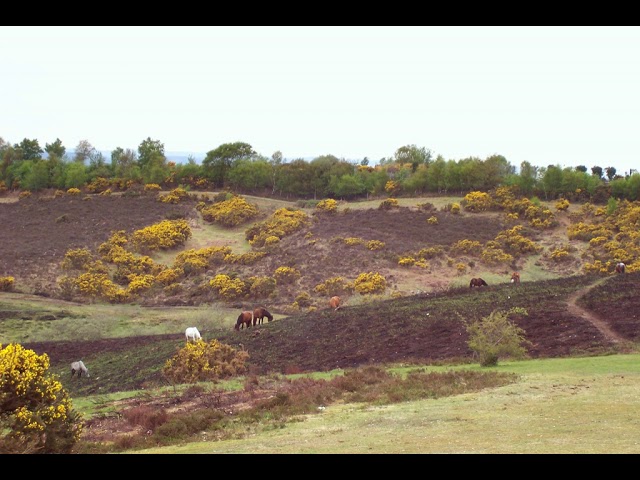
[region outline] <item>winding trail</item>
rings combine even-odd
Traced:
[[[602,283],[607,280],[607,276],[595,282],[591,285],[577,291],[567,298],[568,311],[573,315],[585,319],[594,325],[603,335],[607,339],[613,343],[625,343],[628,341],[619,335],[610,328],[609,325],[598,316],[591,312],[577,305],[577,300],[581,297],[585,295],[591,290]]]

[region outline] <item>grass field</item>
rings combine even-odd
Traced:
[[[640,409],[640,354],[582,358],[550,359],[501,363],[495,370],[517,373],[520,379],[517,383],[494,389],[450,397],[387,405],[382,407],[358,404],[331,405],[318,414],[304,416],[280,429],[253,432],[249,438],[211,442],[204,441],[175,446],[143,450],[136,453],[313,454],[488,453],[513,454],[640,454],[640,419],[636,414]],[[435,370],[480,367],[466,366],[462,367],[428,367]]]

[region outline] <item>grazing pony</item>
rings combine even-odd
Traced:
[[[185,337],[187,342],[191,340],[194,341],[199,340],[201,339],[201,335],[197,328],[195,327],[188,327],[185,331]]]
[[[235,330],[239,330],[242,328],[248,328],[252,326],[253,316],[253,311],[242,311],[238,317],[236,323],[234,327]]]
[[[488,284],[481,278],[472,278],[470,282],[470,288],[475,287],[488,286]]]
[[[615,271],[615,272],[621,274],[625,273],[626,266],[623,262],[619,262],[616,264]]]
[[[511,278],[511,283],[518,284],[520,284],[520,276],[519,272],[513,272]]]
[[[258,307],[254,309],[253,314],[253,325],[260,324],[262,324],[265,317],[267,318],[269,322],[273,320],[273,316],[266,308],[262,307]]]
[[[338,296],[332,296],[329,302],[330,307],[334,309],[334,311],[336,311],[340,308],[341,304],[341,298]]]
[[[71,377],[72,377],[77,373],[78,378],[82,376],[83,374],[89,377],[89,372],[83,361],[76,361],[71,363]]]

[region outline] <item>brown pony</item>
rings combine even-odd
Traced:
[[[239,330],[242,328],[249,328],[252,324],[252,322],[253,312],[249,311],[242,311],[238,317],[237,320],[236,324],[234,328],[235,330]]]
[[[626,266],[623,262],[619,262],[616,264],[615,271],[616,273],[621,274],[625,273]]]
[[[488,284],[481,278],[472,278],[470,282],[470,288],[475,287],[488,286]]]
[[[341,298],[338,296],[334,296],[330,299],[329,303],[330,307],[334,309],[334,311],[338,310],[340,308],[341,304]]]
[[[253,314],[253,325],[260,324],[262,324],[265,317],[267,318],[269,322],[273,320],[273,315],[267,310],[263,307],[258,307],[254,309]]]
[[[511,278],[511,283],[518,284],[520,284],[520,276],[519,272],[513,272]]]

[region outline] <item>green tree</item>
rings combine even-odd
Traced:
[[[160,157],[165,157],[164,144],[158,140],[153,140],[149,137],[142,141],[138,147],[138,162],[142,171],[153,160]]]
[[[84,186],[87,182],[88,178],[85,165],[79,162],[73,162],[67,166],[65,174],[65,180],[64,185],[66,189],[73,188],[80,188]]]
[[[50,158],[54,156],[58,158],[63,158],[66,152],[66,148],[62,144],[61,140],[58,137],[53,143],[49,144],[45,144],[45,150]]]
[[[515,324],[509,321],[508,317],[513,314],[528,315],[527,309],[515,307],[507,311],[495,310],[487,317],[467,323],[466,330],[469,336],[467,343],[470,349],[478,355],[482,367],[496,366],[500,357],[506,356],[520,359],[526,355],[526,346],[531,343],[524,337],[525,331]]]
[[[49,187],[50,182],[48,161],[43,160],[37,160],[32,166],[29,172],[26,174],[21,186],[25,189],[35,191]]]
[[[268,159],[264,158],[248,159],[250,158],[244,158],[238,160],[233,164],[228,173],[228,182],[232,189],[237,190],[246,191],[257,192],[271,186],[272,168]]]
[[[583,165],[578,165],[580,166],[576,166],[575,169],[576,171],[586,173],[587,171],[587,167]]]
[[[17,344],[10,344],[3,348],[0,344],[0,453],[70,453],[73,447],[79,439],[82,431],[81,415],[74,410],[71,400],[56,377],[49,373],[49,357],[45,354],[40,355]]]
[[[113,170],[107,164],[106,160],[102,152],[96,151],[91,155],[87,172],[89,181],[97,177],[109,178],[113,176]]]
[[[608,180],[611,181],[615,176],[617,171],[615,167],[608,167],[605,169]]]
[[[137,153],[131,149],[127,149],[125,150],[120,147],[118,147],[111,152],[111,164],[115,176],[128,179],[133,177],[134,169],[139,174],[137,168]]]
[[[546,200],[550,199],[555,199],[562,192],[563,172],[562,168],[557,165],[549,165],[546,169],[542,169],[541,174],[541,180],[540,184],[544,191]]]
[[[14,147],[16,149],[20,152],[21,159],[26,160],[34,160],[39,159],[44,151],[40,147],[37,139],[30,140],[25,137],[19,144],[15,144]]]
[[[280,169],[283,162],[283,156],[281,151],[277,151],[272,154],[270,163],[271,167],[271,181],[272,193],[276,193],[276,188],[277,180]]]
[[[333,194],[336,197],[345,199],[349,199],[365,193],[365,189],[366,187],[361,177],[356,174],[346,174],[339,177],[333,176],[328,187],[329,192]]]
[[[602,178],[603,174],[603,170],[602,167],[598,166],[593,166],[591,169],[593,175],[597,177],[598,178]]]
[[[432,160],[432,151],[424,147],[418,147],[415,145],[407,145],[397,149],[395,153],[395,162],[403,164],[408,163],[412,165],[412,171],[416,171],[417,167],[422,164],[430,164]]]
[[[277,180],[276,189],[284,194],[299,197],[311,197],[314,192],[312,182],[314,172],[309,163],[303,159],[296,159],[288,163],[282,164]]]
[[[227,177],[228,172],[234,162],[241,159],[253,158],[256,154],[251,145],[241,142],[223,144],[215,149],[208,152],[205,158],[202,162],[203,169],[206,176],[213,182],[216,187],[224,187]]]

